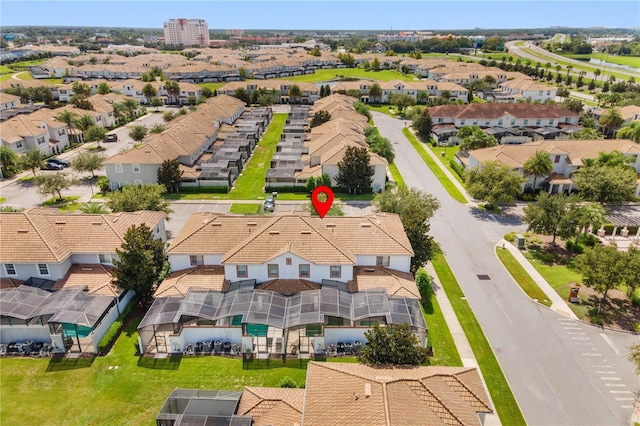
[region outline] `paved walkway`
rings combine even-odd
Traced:
[[[518,248],[511,243],[503,239],[498,242],[497,246],[498,246],[508,249],[514,257],[546,295],[548,299],[552,302],[551,309],[560,314],[577,320],[578,318],[573,312],[564,300],[549,284],[535,268],[531,264]]]
[[[462,361],[464,367],[477,368],[484,387],[495,412],[495,406],[492,400],[476,359],[468,340],[461,326],[449,300],[443,288],[440,284],[435,270],[431,262],[428,262],[426,266],[427,273],[431,276],[435,295],[439,305]],[[487,426],[497,426],[501,425],[498,415],[494,413],[490,415],[486,415],[484,425]]]

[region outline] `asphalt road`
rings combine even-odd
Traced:
[[[630,362],[626,360],[627,347],[639,340],[630,334],[602,330],[564,317],[530,300],[520,289],[503,267],[493,252],[495,244],[505,231],[512,226],[523,228],[515,214],[499,217],[474,210],[457,202],[451,198],[402,134],[404,122],[374,111],[373,118],[382,136],[391,139],[396,151],[395,162],[407,184],[431,193],[441,201],[441,207],[431,222],[431,233],[442,248],[453,271],[458,280],[500,363],[528,424],[535,425],[612,425],[629,424],[634,404],[634,392],[638,389],[640,382]],[[491,280],[478,280],[478,274],[490,275]]]

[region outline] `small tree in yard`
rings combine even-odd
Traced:
[[[76,183],[76,180],[72,178],[66,173],[55,173],[53,174],[44,174],[35,177],[33,181],[41,195],[46,197],[47,195],[55,196],[57,193],[59,201],[64,199],[60,192],[69,188]]]
[[[153,97],[151,100],[150,105],[155,108],[156,108],[156,113],[158,110],[158,108],[164,105],[163,100],[157,97]]]
[[[433,124],[432,119],[427,108],[424,108],[413,118],[412,125],[413,128],[422,139],[426,141],[429,141],[431,134]]]
[[[42,152],[36,148],[28,149],[24,154],[19,157],[18,163],[21,168],[31,170],[34,176],[36,176],[36,172],[43,167],[45,163]]]
[[[541,192],[537,198],[537,202],[524,208],[525,213],[524,220],[529,226],[529,230],[539,234],[554,236],[551,243],[555,245],[556,235],[566,240],[574,235],[578,217],[575,213],[573,206],[577,206],[580,199],[574,195],[567,197],[563,195],[550,195],[546,192]]]
[[[85,172],[90,172],[93,179],[95,176],[95,171],[101,169],[106,158],[104,155],[87,151],[82,151],[72,160],[71,165],[72,169],[80,173]]]
[[[619,287],[626,282],[627,276],[627,257],[626,253],[618,251],[617,247],[613,246],[596,246],[592,248],[586,248],[583,254],[577,256],[574,261],[574,266],[582,275],[583,284],[595,290],[603,295],[601,301],[606,301],[608,291]]]
[[[487,201],[490,205],[497,206],[498,204],[512,202],[521,191],[526,180],[523,176],[516,172],[512,171],[510,167],[494,161],[488,161],[479,166],[471,168],[465,172],[465,182],[468,192],[473,198]]]
[[[421,347],[417,338],[412,332],[409,324],[404,323],[387,327],[381,327],[377,324],[373,325],[372,329],[365,332],[365,336],[368,341],[368,345],[362,347],[358,354],[358,362],[371,365],[419,365],[425,363],[428,358],[426,348]]]
[[[327,122],[331,119],[331,115],[328,111],[322,110],[321,110],[314,114],[309,127],[313,128],[321,125]]]
[[[124,186],[121,190],[110,193],[107,207],[114,212],[132,212],[142,210],[160,211],[167,214],[171,213],[170,205],[169,201],[165,200],[162,196],[166,190],[164,185],[152,184],[146,185],[138,185]]]
[[[372,179],[375,170],[370,165],[370,158],[367,148],[347,147],[344,157],[338,164],[339,173],[334,177],[338,185],[348,189],[350,193],[354,194],[371,191]]]
[[[84,133],[84,138],[85,142],[97,142],[98,148],[100,145],[100,141],[104,140],[106,136],[106,131],[103,127],[95,125],[91,125]]]
[[[584,199],[605,204],[619,204],[633,198],[637,184],[637,178],[635,170],[629,167],[623,166],[613,166],[597,164],[581,166],[573,175],[572,178],[579,189],[579,192]]]
[[[460,150],[470,150],[494,146],[498,144],[498,142],[496,138],[484,132],[477,126],[464,126],[457,132],[457,137],[462,139],[460,146]]]
[[[131,226],[124,235],[122,247],[115,250],[119,257],[113,262],[117,269],[112,273],[121,288],[134,290],[138,300],[144,302],[150,299],[154,289],[158,282],[165,262],[164,243],[161,239],[154,239],[151,229],[144,224]]]
[[[129,131],[129,136],[133,139],[138,142],[142,141],[146,136],[148,131],[145,125],[139,125],[137,126],[132,126]]]
[[[544,151],[536,151],[534,155],[527,160],[524,164],[524,169],[525,173],[534,177],[532,188],[532,190],[536,190],[537,180],[538,178],[549,174],[553,169],[553,164],[550,157],[548,153]]]
[[[421,296],[423,300],[430,300],[434,293],[432,285],[431,278],[424,268],[420,267],[416,273],[415,277],[415,281]]]
[[[326,186],[331,187],[331,179],[328,174],[325,173],[320,176],[316,177],[311,176],[307,179],[305,187],[310,193],[318,186]]]
[[[403,94],[394,94],[389,96],[389,102],[393,105],[397,107],[399,112],[401,112],[407,107],[412,106],[416,104],[415,98],[409,95]]]
[[[165,186],[169,192],[178,192],[181,184],[181,178],[184,172],[179,168],[180,164],[175,158],[171,160],[166,160],[162,163],[157,172],[157,178],[158,184]]]

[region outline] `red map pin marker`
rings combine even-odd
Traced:
[[[311,195],[312,203],[319,216],[322,218],[327,214],[331,207],[334,200],[334,194],[332,190],[327,186],[317,186],[313,191]],[[326,200],[324,201],[319,200],[318,196],[323,193],[326,194]]]

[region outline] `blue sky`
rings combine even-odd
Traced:
[[[207,20],[210,29],[238,28],[243,29],[309,29],[382,30],[504,28],[544,28],[552,26],[583,27],[589,26],[640,28],[640,0],[610,1],[526,1],[522,0],[500,1],[346,1],[155,1],[96,1],[92,0],[64,1],[2,0],[0,4],[0,25],[73,26],[161,28],[164,21],[170,18],[202,18]]]

